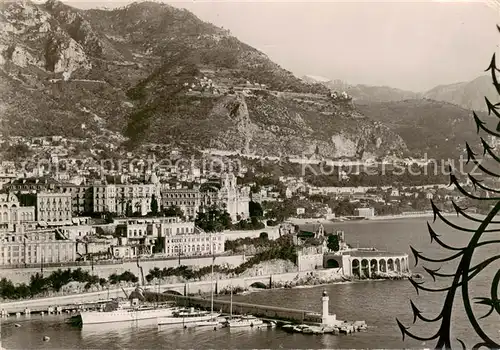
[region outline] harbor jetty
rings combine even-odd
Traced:
[[[213,300],[213,307],[212,300],[207,298],[178,295],[173,293],[145,293],[145,301],[149,301],[153,297],[157,303],[169,301],[174,302],[179,306],[208,310],[212,308],[222,314],[243,315],[251,315],[268,322],[272,321],[280,326],[287,332],[298,332],[308,334],[320,334],[329,333],[336,334],[343,333],[347,334],[366,329],[366,323],[363,321],[357,321],[353,322],[338,320],[335,314],[329,314],[329,298],[325,290],[322,295],[322,312],[320,313],[314,311],[248,303],[225,300]],[[52,307],[40,312],[42,317],[46,314],[58,314],[65,313],[74,315],[81,311],[95,310],[101,312],[108,301],[104,300],[99,302]],[[25,309],[24,314],[26,317],[30,317],[34,310]],[[2,316],[5,317],[9,315],[2,309]],[[14,317],[21,317],[21,313],[17,312]]]
[[[288,325],[294,327],[293,331],[296,332],[308,333],[309,328],[319,333],[343,333],[347,334],[366,329],[366,325],[365,321],[357,321],[353,322],[338,320],[335,314],[329,314],[329,297],[326,291],[323,291],[322,299],[322,312],[318,313],[313,311],[248,303],[232,301],[232,306],[230,301],[226,300],[213,300],[213,308],[224,314],[229,314],[232,308],[232,313],[244,315],[249,314],[258,317],[267,321],[274,321],[283,326]],[[189,297],[172,294],[164,296],[168,299],[174,301],[180,306],[186,306],[204,309],[209,309],[211,306],[211,300],[198,297]]]

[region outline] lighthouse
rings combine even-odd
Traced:
[[[322,296],[322,324],[332,326],[337,323],[336,322],[336,315],[329,315],[329,297],[326,291],[327,290],[324,290]]]

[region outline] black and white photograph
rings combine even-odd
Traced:
[[[500,349],[500,60],[500,0],[337,1],[333,0],[0,0],[0,350],[147,349]]]

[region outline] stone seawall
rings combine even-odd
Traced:
[[[108,265],[99,265],[89,266],[75,266],[53,267],[47,267],[43,269],[44,275],[48,275],[54,271],[61,269],[75,269],[80,268],[102,278],[108,278],[112,273],[120,274],[126,271],[131,272],[140,278],[140,272],[136,262],[124,262],[124,263]],[[181,258],[179,263],[179,258],[171,258],[163,260],[139,261],[145,276],[149,273],[149,270],[155,267],[162,269],[172,267],[177,267],[181,265],[201,267],[211,265],[213,259],[210,256],[206,257]],[[1,278],[6,278],[15,283],[29,283],[30,277],[38,272],[42,272],[40,268],[21,268],[17,269],[0,269]],[[247,261],[252,256],[236,255],[229,256],[216,256],[214,263],[216,265],[227,265],[235,267]]]
[[[249,237],[250,238],[255,238],[259,237],[261,232],[267,232],[269,240],[274,240],[279,238],[279,226],[275,226],[271,227],[266,227],[262,229],[256,230],[249,230],[227,231],[224,232],[225,240],[236,240],[236,239]]]
[[[313,274],[331,281],[338,280],[342,280],[342,275],[340,269],[331,269],[327,270],[322,270],[294,272],[280,274],[245,277],[239,277],[228,279],[222,279],[182,283],[168,284],[157,286],[146,286],[145,289],[154,292],[158,292],[162,293],[166,291],[176,292],[182,295],[190,294],[209,293],[211,289],[211,282],[213,285],[214,291],[218,293],[229,291],[231,287],[235,289],[238,288],[247,289],[256,283],[262,283],[268,288],[272,286],[301,280]],[[34,311],[46,310],[50,306],[60,306],[73,304],[79,302],[91,302],[116,297],[124,297],[122,289],[116,288],[109,291],[107,290],[96,292],[77,294],[47,298],[43,298],[20,301],[6,302],[2,303],[2,308],[11,313],[16,312],[22,312],[26,307]],[[136,288],[128,287],[123,290],[129,292]]]

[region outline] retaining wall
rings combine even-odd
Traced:
[[[48,275],[54,271],[61,269],[75,269],[80,268],[93,274],[103,278],[108,278],[112,273],[120,274],[126,271],[131,272],[140,278],[140,272],[136,262],[127,262],[105,265],[84,266],[45,267],[43,270],[44,274]],[[190,266],[199,266],[201,267],[211,265],[212,261],[212,257],[181,258],[179,263],[179,258],[174,258],[162,260],[140,261],[140,265],[143,269],[144,275],[148,274],[150,269],[157,267],[161,269],[183,265]],[[29,283],[30,277],[38,272],[42,272],[40,268],[20,268],[16,269],[0,269],[1,278],[6,278],[11,280],[15,283]],[[252,256],[236,255],[229,256],[217,256],[213,264],[217,265],[227,264],[232,267],[238,266],[247,260]]]
[[[292,281],[313,272],[316,274],[320,273],[323,277],[330,276],[341,276],[341,269],[330,269],[321,271],[309,271],[295,272],[271,275],[235,278],[210,281],[202,281],[154,286],[146,286],[146,290],[153,292],[175,291],[183,295],[188,294],[209,293],[211,290],[211,283],[213,284],[214,292],[216,293],[228,288],[233,287],[247,288],[252,284],[259,281],[268,287],[273,282],[283,282]],[[20,301],[2,303],[1,308],[11,312],[21,312],[27,307],[33,310],[45,310],[50,306],[73,304],[79,302],[89,302],[118,297],[124,297],[123,291],[119,288],[96,292],[77,294],[47,298],[43,298]],[[124,289],[127,293],[135,289],[135,287],[128,287]],[[207,298],[209,304],[211,299]]]

